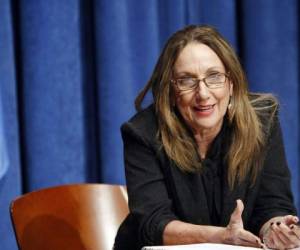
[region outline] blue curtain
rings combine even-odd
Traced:
[[[131,0],[124,1],[116,0],[50,0],[0,0],[0,222],[0,250],[17,250],[9,215],[9,204],[11,200],[24,193],[34,190],[59,184],[89,182],[124,183],[124,176],[122,154],[122,143],[119,131],[120,124],[134,114],[133,101],[139,90],[148,80],[161,49],[167,38],[176,30],[188,24],[209,24],[217,27],[233,45],[238,53],[248,76],[250,90],[262,92],[272,92],[277,95],[281,102],[281,118],[288,162],[293,176],[293,187],[296,203],[299,209],[299,92],[298,88],[299,74],[299,6],[296,0],[281,1],[267,0],[153,0],[149,1]]]

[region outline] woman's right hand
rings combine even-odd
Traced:
[[[227,244],[238,245],[256,247],[260,248],[264,246],[261,241],[259,237],[256,236],[250,232],[244,229],[244,227],[242,217],[242,213],[244,209],[244,206],[242,201],[241,200],[237,200],[237,205],[231,216],[229,223],[225,229],[223,243]]]

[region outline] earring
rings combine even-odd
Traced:
[[[229,103],[228,102],[228,107],[227,107],[229,111],[231,109],[233,104],[232,97],[233,96],[230,96]]]

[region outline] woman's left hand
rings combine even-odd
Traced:
[[[276,217],[272,219],[267,222],[268,223],[267,227],[264,231],[263,236],[262,234],[264,244],[269,248],[274,249],[281,249],[279,250],[290,249],[300,247],[300,229],[298,225],[296,225],[299,221],[298,217],[290,215],[286,215],[288,216]]]

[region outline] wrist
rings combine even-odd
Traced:
[[[213,243],[217,243],[224,244],[228,243],[229,239],[229,236],[228,231],[226,227],[214,227],[215,230],[214,231],[211,235],[209,242]]]
[[[233,239],[232,230],[231,230],[227,227],[223,227],[222,230],[221,242],[219,243],[226,244],[232,244]]]

